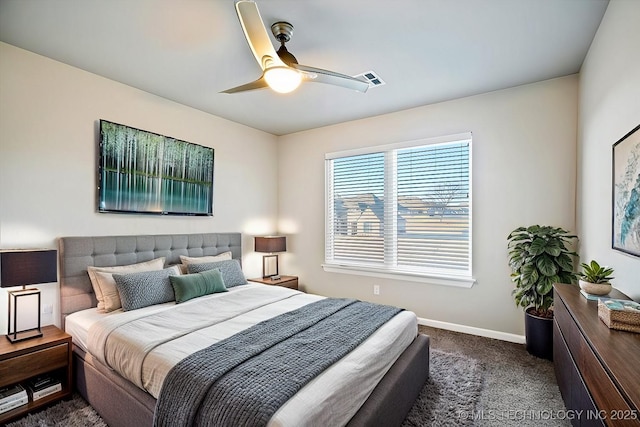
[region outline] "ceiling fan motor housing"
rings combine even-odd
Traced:
[[[283,21],[278,21],[271,25],[271,29],[273,34],[277,40],[283,43],[289,42],[293,33],[293,29],[294,29],[293,25],[287,22]]]
[[[277,52],[280,59],[286,64],[290,66],[293,64],[298,64],[298,62],[294,55],[290,53],[287,49],[285,45],[286,42],[290,41],[294,28],[292,24],[283,21],[279,21],[271,25],[271,29],[273,34],[277,40],[281,43],[281,45]]]

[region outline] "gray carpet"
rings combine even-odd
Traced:
[[[483,382],[481,365],[476,361],[460,354],[448,353],[432,349],[430,353],[430,376],[405,421],[402,427],[443,426],[463,426],[472,425],[472,419],[469,415],[473,414],[480,396]]]
[[[522,345],[420,326],[420,331],[431,336],[431,362],[430,377],[402,427],[445,426],[463,426],[467,425],[488,426],[570,426],[569,422],[562,419],[564,407],[555,379],[552,362],[530,356]],[[89,427],[106,425],[79,395],[74,395],[73,399],[58,404],[12,423],[7,427],[57,426]]]
[[[481,367],[483,379],[483,388],[475,409],[473,425],[484,426],[542,426],[570,426],[570,422],[566,419],[567,413],[556,382],[553,363],[528,354],[524,345],[428,327],[420,326],[419,331],[430,336],[432,349],[463,355],[479,363]]]
[[[7,427],[92,427],[108,427],[97,413],[78,394],[74,394],[72,399],[58,403],[42,411],[31,414],[12,423],[7,424]]]

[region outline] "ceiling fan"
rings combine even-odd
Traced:
[[[235,6],[244,34],[253,53],[263,72],[262,76],[257,80],[243,85],[222,91],[222,93],[235,93],[270,87],[274,90],[281,93],[287,93],[296,89],[301,82],[313,82],[330,84],[347,88],[365,93],[369,86],[368,81],[335,72],[299,64],[294,56],[286,49],[285,45],[291,38],[293,27],[289,22],[276,22],[271,27],[272,32],[281,45],[278,51],[275,51],[258,10],[257,4],[253,1],[241,0],[236,2]]]

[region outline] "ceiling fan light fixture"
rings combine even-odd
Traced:
[[[281,44],[280,49],[276,52],[254,0],[236,0],[235,4],[237,13],[245,36],[253,54],[263,72],[261,77],[256,81],[223,91],[225,93],[235,93],[264,88],[268,86],[278,93],[289,93],[296,89],[301,82],[313,82],[329,84],[355,90],[364,93],[369,87],[369,83],[365,80],[323,69],[301,65],[294,56],[287,50],[285,43],[290,41],[294,26],[284,21],[278,21],[271,26],[272,33]]]
[[[264,78],[270,88],[279,93],[289,93],[296,89],[300,84],[302,80],[302,76],[297,70],[287,67],[276,66],[276,67],[267,68],[264,72]]]

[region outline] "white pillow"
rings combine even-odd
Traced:
[[[181,255],[180,258],[182,264],[180,268],[182,274],[187,274],[189,264],[198,264],[228,260],[232,259],[232,251],[227,251],[214,256],[193,257],[189,257]]]
[[[91,266],[87,268],[88,272],[98,303],[97,308],[99,312],[108,312],[116,310],[122,307],[115,280],[113,278],[113,273],[123,274],[147,271],[162,270],[164,267],[165,257],[161,257],[149,261],[135,264],[121,266],[107,267],[95,267]]]

